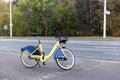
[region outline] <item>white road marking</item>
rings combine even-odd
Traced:
[[[120,55],[120,52],[104,52],[104,54],[111,54],[116,55]]]
[[[119,47],[112,47],[106,46],[108,47],[104,46],[94,46],[94,48],[98,48],[102,49],[100,48],[105,49],[115,49]]]

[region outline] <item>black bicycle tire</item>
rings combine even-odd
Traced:
[[[56,57],[55,60],[57,64],[61,69],[65,70],[69,70],[73,68],[75,64],[75,57],[73,53],[70,49],[66,48],[62,48],[64,51],[66,49],[67,50],[72,54],[74,62],[73,60],[73,62],[71,67],[69,68],[64,68],[64,67],[60,65]]]
[[[20,56],[21,62],[24,66],[28,68],[32,68],[36,66],[39,62],[39,60],[37,58],[36,64],[32,66],[29,66],[24,63],[22,58],[22,54],[25,54],[23,52],[25,51],[22,51]]]

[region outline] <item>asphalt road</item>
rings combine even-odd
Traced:
[[[23,46],[30,45],[36,45],[37,43],[37,41],[36,40],[32,38],[29,39],[0,39],[0,80],[120,80],[120,75],[119,77],[120,71],[120,49],[120,41],[118,40],[109,39],[105,40],[101,39],[70,39],[65,46],[66,46],[72,50],[74,52],[75,58],[76,63],[72,70],[66,71],[61,70],[56,64],[54,60],[55,59],[49,59],[51,60],[47,61],[45,66],[41,65],[41,69],[37,66],[33,68],[27,68],[22,65],[20,61],[20,50]],[[50,51],[51,47],[52,47],[55,40],[51,39],[41,39],[41,43],[42,42],[45,49],[46,54]]]
[[[71,39],[67,42],[68,43],[62,46],[65,46],[73,51],[76,56],[87,57],[96,58],[109,59],[116,60],[120,60],[120,40],[118,39],[104,39],[106,40],[102,39]],[[38,42],[37,41],[36,39],[32,38],[27,38],[25,39],[0,39],[0,50],[11,51],[12,51],[20,52],[20,49],[25,46],[30,45],[34,45],[36,46]],[[50,38],[42,38],[41,41],[42,45],[43,43],[44,51],[47,55],[48,54],[54,45],[55,41],[53,37],[52,39]]]

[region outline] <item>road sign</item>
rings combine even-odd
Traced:
[[[8,26],[6,25],[4,25],[4,30],[7,30],[8,28]]]

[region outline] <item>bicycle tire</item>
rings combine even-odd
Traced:
[[[68,58],[64,59],[66,58],[55,58],[55,60],[57,64],[61,69],[66,70],[70,70],[72,67],[73,69],[73,67],[75,64],[75,58],[71,50],[70,50],[66,48],[62,48],[62,50],[64,53],[64,55]]]
[[[27,50],[25,50],[21,52],[21,54],[20,58],[22,63],[25,67],[31,68],[35,67],[39,62],[39,59],[33,59],[29,57],[29,53],[30,54]]]

